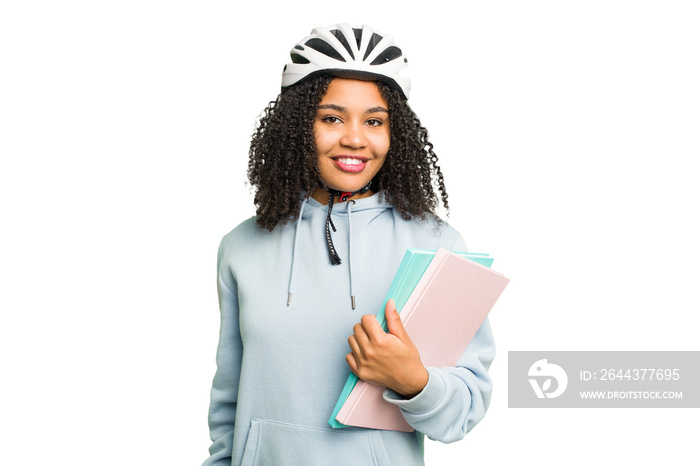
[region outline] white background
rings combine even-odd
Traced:
[[[395,37],[409,58],[413,89],[410,102],[429,130],[446,177],[452,210],[449,220],[463,234],[471,250],[491,253],[495,268],[513,280],[491,315],[500,355],[491,367],[496,389],[488,416],[462,441],[453,445],[427,444],[428,465],[505,464],[693,464],[696,460],[698,409],[591,409],[523,410],[507,408],[507,350],[698,350],[698,315],[700,103],[700,17],[698,3],[677,1],[329,2],[259,2],[123,1],[3,2],[0,11],[0,310],[2,464],[86,464],[190,465],[202,462],[209,444],[206,417],[218,330],[215,278],[216,251],[220,237],[253,213],[252,199],[244,182],[248,144],[256,116],[279,91],[280,74],[291,47],[315,26],[346,22],[370,25]]]

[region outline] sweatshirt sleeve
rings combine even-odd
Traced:
[[[487,370],[495,356],[495,346],[488,318],[482,325],[457,363],[454,367],[440,368],[428,367],[429,377],[428,383],[420,393],[408,400],[390,389],[384,389],[384,399],[400,407],[404,417],[411,426],[431,439],[447,443],[462,439],[484,416],[490,401],[492,389],[492,382]]]
[[[220,315],[220,334],[216,357],[217,369],[213,380],[208,420],[212,444],[209,449],[210,457],[204,462],[202,466],[213,466],[230,465],[232,456],[234,424],[236,411],[242,351],[242,345],[239,328],[237,286],[230,273],[222,272],[223,242],[219,248],[217,264],[218,276],[217,286],[219,299]]]
[[[428,367],[429,377],[428,383],[420,393],[408,400],[390,389],[385,389],[384,396],[385,400],[400,407],[404,417],[411,426],[431,439],[447,443],[462,439],[484,416],[490,402],[492,390],[492,382],[488,370],[495,356],[496,349],[488,317],[482,325],[454,367],[440,368]],[[460,236],[450,249],[454,251],[468,251]]]

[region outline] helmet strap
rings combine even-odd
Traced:
[[[365,194],[370,188],[372,181],[358,191],[349,192],[340,191],[329,188],[325,189],[329,194],[329,199],[326,223],[325,228],[326,239],[328,248],[330,263],[333,265],[341,265],[341,260],[333,244],[330,229],[337,231],[331,219],[331,214],[335,199],[336,196],[339,196],[339,202],[345,202],[353,196],[357,194]]]

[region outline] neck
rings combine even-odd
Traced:
[[[323,205],[327,205],[329,202],[329,193],[325,190],[321,188],[316,188],[313,193],[311,197]],[[349,198],[348,200],[355,200],[364,198],[372,196],[375,193],[371,190],[369,190],[364,193],[357,193]],[[334,203],[340,202],[340,196],[334,196]]]

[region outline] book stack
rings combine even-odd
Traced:
[[[441,249],[435,251],[415,249],[408,249],[393,280],[377,318],[383,329],[387,331],[384,309],[388,300],[393,299],[407,333],[418,349],[425,367],[448,367],[456,364],[506,286],[509,280],[501,274],[489,268],[494,260],[486,254],[474,253],[456,253]],[[399,408],[383,399],[384,387],[368,384],[351,373],[348,378],[328,423],[335,428],[353,426],[410,432],[414,429],[404,420]]]

